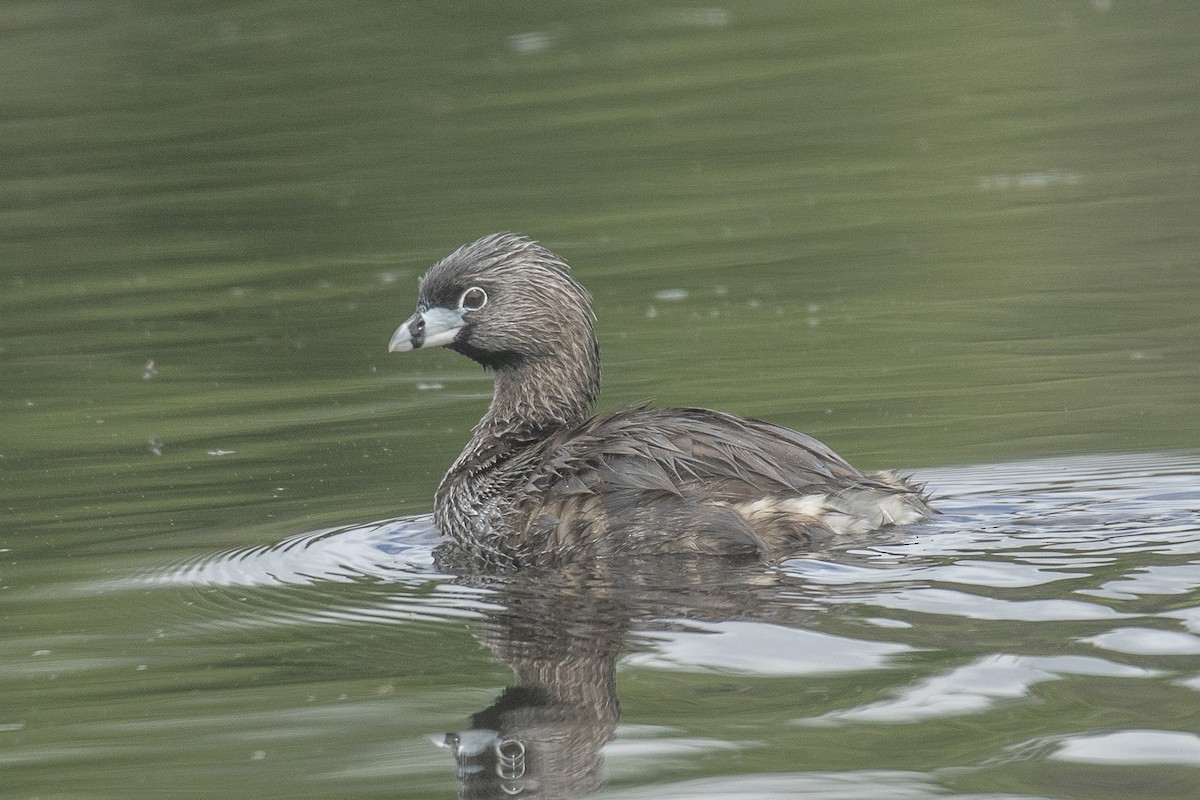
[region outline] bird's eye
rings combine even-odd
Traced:
[[[464,291],[459,301],[460,308],[467,311],[477,311],[483,308],[488,301],[488,295],[481,287],[471,287]]]

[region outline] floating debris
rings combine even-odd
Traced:
[[[217,449],[207,450],[207,455],[212,456],[222,456],[231,455],[237,452],[233,450]]]
[[[654,293],[654,299],[666,302],[675,302],[684,300],[689,296],[689,292],[685,289],[679,288],[672,288],[658,291]]]
[[[155,456],[161,456],[164,445],[163,439],[151,436],[148,440],[147,444],[150,453]]]
[[[153,380],[158,373],[154,359],[149,359],[144,366],[142,378],[145,381]]]
[[[438,390],[444,388],[444,384],[440,382],[420,382],[415,386],[419,391]]]

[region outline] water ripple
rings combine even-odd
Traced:
[[[343,526],[295,535],[276,543],[235,549],[197,557],[139,577],[138,581],[155,585],[248,587],[255,586],[308,585],[323,581],[343,582],[375,579],[398,583],[427,581],[436,571],[433,564],[433,550],[439,539],[429,515],[385,520],[365,524]]]

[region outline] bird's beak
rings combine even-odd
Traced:
[[[461,311],[438,307],[419,310],[399,326],[389,342],[389,352],[406,352],[411,350],[449,345],[456,339],[458,332],[466,326],[466,322]]]

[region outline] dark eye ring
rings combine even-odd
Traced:
[[[459,303],[460,308],[467,311],[477,311],[483,308],[488,302],[488,296],[485,290],[477,286],[473,286],[464,291],[460,298]]]

